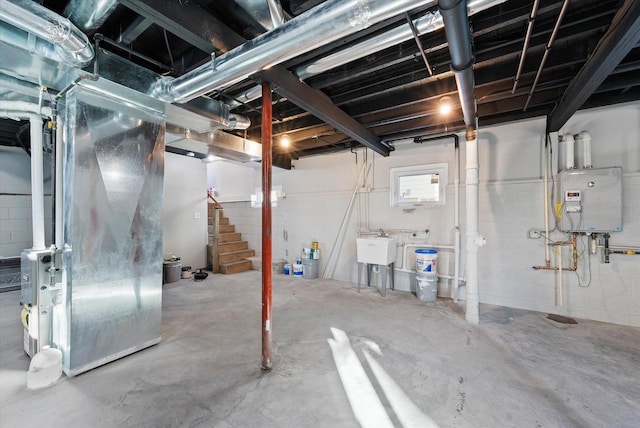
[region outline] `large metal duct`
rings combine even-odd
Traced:
[[[50,10],[30,0],[0,0],[0,20],[4,21],[13,26],[23,30],[51,43],[55,46],[55,51],[61,60],[68,64],[82,68],[90,63],[94,56],[94,51],[86,35],[67,19],[58,15]]]
[[[334,53],[312,61],[295,69],[294,73],[303,80],[388,48],[414,38],[409,24],[404,24],[374,37],[370,38]],[[429,11],[413,21],[419,36],[440,30],[445,25],[439,11],[433,12]],[[472,15],[498,5],[507,0],[473,0],[468,2],[468,14]],[[261,94],[261,87],[257,85],[236,96],[237,101],[233,101],[229,104],[232,109],[244,103],[260,98]]]
[[[235,2],[239,5],[261,25],[265,30],[272,30],[282,25],[285,21],[283,10],[279,0],[236,0]]]
[[[374,24],[419,7],[435,4],[433,0],[397,0],[393,2],[386,0],[330,0],[291,20],[274,30],[245,43],[208,63],[176,79],[167,78],[160,81],[156,89],[157,95],[170,102],[185,102],[216,89],[224,88],[241,81],[257,71],[268,68],[337,40]]]
[[[63,15],[70,19],[73,23],[86,32],[93,32],[103,25],[118,5],[118,0],[70,0],[63,12]]]

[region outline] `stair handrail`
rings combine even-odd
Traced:
[[[213,201],[214,207],[214,208],[218,209],[222,209],[222,205],[216,200],[209,189],[207,189],[207,196]]]

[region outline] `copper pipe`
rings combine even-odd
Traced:
[[[556,22],[549,40],[546,46],[542,59],[540,63],[532,85],[529,92],[523,111],[526,111],[528,107],[533,95],[538,82],[540,78],[550,51],[567,9],[569,4],[569,0],[564,0],[563,5]]]
[[[271,92],[269,83],[265,81],[262,84],[262,157],[262,275],[262,358],[261,367],[262,371],[267,372],[271,370],[272,366],[271,339],[272,321],[272,245],[272,211],[271,207],[272,151],[272,115]]]
[[[571,241],[558,242],[554,245],[561,246],[566,246],[570,245],[572,248],[572,267],[560,267],[563,271],[577,271],[577,261],[578,257],[577,250],[577,232],[572,233],[572,237]],[[561,269],[558,267],[553,267],[548,263],[544,266],[533,266],[533,270],[556,270]]]
[[[539,0],[535,0],[529,17],[527,30],[522,51],[517,71],[515,78],[513,87],[511,93],[514,94],[521,76],[530,40],[535,19],[536,19]]]

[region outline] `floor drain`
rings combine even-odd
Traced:
[[[578,324],[576,320],[571,318],[560,315],[552,314],[548,314],[547,317],[550,320],[565,324]]]

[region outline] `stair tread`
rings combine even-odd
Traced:
[[[219,255],[225,255],[238,254],[248,252],[252,252],[256,250],[250,249],[243,249],[241,250],[237,250],[225,252],[220,252]]]

